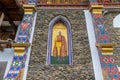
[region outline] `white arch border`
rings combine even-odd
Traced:
[[[116,28],[120,28],[120,14],[116,16],[113,20],[113,27]]]

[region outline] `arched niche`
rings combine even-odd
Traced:
[[[113,20],[113,27],[116,28],[120,28],[120,14],[116,16]]]
[[[68,57],[64,57],[63,60],[64,62],[64,58],[66,61],[68,58],[68,63],[64,63],[66,64],[70,64],[71,66],[72,62],[72,43],[71,30],[71,26],[68,20],[66,20],[68,19],[64,17],[60,15],[60,16],[55,17],[50,23],[49,26],[48,37],[47,52],[47,58],[46,63],[47,65],[54,64],[65,64],[63,63],[59,63],[59,61],[59,57],[58,56],[62,54],[59,54],[60,50],[59,51],[58,47],[56,47],[57,49],[57,55],[55,59],[54,57],[55,63],[53,62],[52,63],[53,57],[53,49],[55,52],[56,49],[54,49],[57,44],[60,44],[56,41],[58,41],[58,37],[60,34],[64,37],[59,40],[61,40],[61,44],[63,43],[62,41],[65,41],[64,44],[66,41],[67,50],[67,54],[66,52],[67,56]],[[57,29],[59,31],[53,31]],[[62,60],[62,58],[60,57],[61,62]],[[61,30],[64,29],[63,31]],[[58,61],[55,61],[57,60],[58,60]],[[57,63],[55,62],[58,62],[58,63]],[[64,53],[64,50],[63,51]]]

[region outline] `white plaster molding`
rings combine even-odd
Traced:
[[[116,28],[120,28],[120,14],[116,16],[113,20],[113,27]]]
[[[95,47],[96,42],[94,28],[93,24],[92,19],[91,13],[87,10],[84,10],[86,22],[87,29],[89,41],[90,46],[91,54],[93,65],[95,77],[95,80],[105,80],[103,78],[101,65],[100,62],[99,56],[96,46]]]

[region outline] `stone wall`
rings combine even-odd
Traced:
[[[113,20],[119,13],[120,15],[120,12],[117,12],[120,10],[116,11],[118,10],[113,10],[109,11],[108,9],[108,13],[104,15],[105,19],[105,26],[106,26],[111,37],[112,42],[116,44],[116,46],[114,48],[114,54],[116,58],[117,63],[120,67],[120,56],[119,58],[120,54],[120,28],[114,28],[113,25]]]
[[[90,51],[86,26],[85,18],[83,10],[71,9],[38,9],[38,12],[36,25],[33,42],[32,50],[31,54],[29,67],[28,71],[28,75],[27,80],[94,80],[94,75],[92,63],[90,52]],[[65,17],[70,21],[72,34],[73,58],[73,65],[46,65],[47,46],[48,32],[49,22],[55,17],[59,15],[61,15]]]

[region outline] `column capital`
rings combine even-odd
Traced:
[[[23,7],[26,15],[27,14],[32,14],[32,13],[37,11],[36,8],[36,6],[34,5],[23,5]]]
[[[13,43],[12,46],[15,47],[28,47],[32,45],[29,43]]]
[[[30,43],[13,43],[12,45],[14,49],[14,55],[19,56],[23,56],[25,53],[26,46],[27,47],[31,46],[30,45]]]
[[[115,43],[98,43],[97,42],[96,47],[101,47],[102,49],[102,55],[113,55],[114,48],[113,48],[115,45]]]
[[[102,11],[104,7],[103,5],[91,5],[89,9],[89,11],[90,11],[94,14],[102,14]]]

